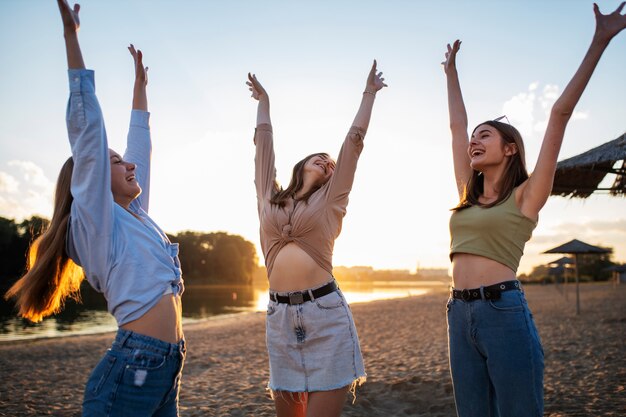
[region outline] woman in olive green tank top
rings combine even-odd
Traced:
[[[536,224],[539,212],[550,195],[558,156],[566,126],[602,54],[612,38],[626,28],[626,16],[622,15],[623,3],[612,13],[604,16],[594,3],[596,29],[590,46],[580,66],[552,109],[534,172],[530,178],[526,170],[522,137],[514,127],[497,119],[479,124],[468,138],[468,123],[456,66],[456,57],[461,44],[459,40],[448,46],[444,66],[447,82],[448,99],[454,166],[459,202],[453,210],[450,225],[452,241],[451,250],[453,290],[447,306],[450,364],[458,416],[543,416],[543,353],[538,334],[516,275],[516,271],[524,246]]]

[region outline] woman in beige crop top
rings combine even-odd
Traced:
[[[484,122],[477,126],[468,138],[468,122],[456,67],[456,57],[462,43],[458,40],[448,45],[443,64],[447,80],[448,101],[455,176],[460,202],[453,210],[451,221],[452,247],[451,251],[453,290],[448,306],[450,364],[458,416],[494,415],[511,416],[543,416],[543,354],[537,332],[516,277],[516,267],[526,242],[551,191],[558,157],[566,126],[602,54],[612,38],[626,27],[626,16],[622,15],[623,4],[611,14],[603,15],[595,4],[596,29],[590,46],[580,66],[552,109],[534,172],[530,177],[526,171],[522,138],[514,127],[497,119]],[[504,67],[494,55],[492,63]],[[478,227],[477,222],[484,222],[484,227]]]
[[[365,373],[356,330],[350,310],[332,275],[332,253],[335,240],[339,235],[364,138],[370,119],[376,92],[386,86],[374,63],[369,73],[358,112],[343,144],[336,162],[326,153],[317,153],[308,156],[295,165],[289,186],[285,190],[277,185],[272,130],[270,118],[268,94],[253,74],[248,74],[248,85],[254,99],[258,100],[257,123],[254,140],[256,146],[255,167],[255,181],[260,222],[260,240],[267,268],[270,287],[270,300],[267,317],[267,344],[270,366],[269,388],[273,395],[278,416],[303,416],[308,415],[339,416],[344,405],[346,392],[365,380]]]

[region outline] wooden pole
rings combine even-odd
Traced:
[[[579,254],[575,254],[574,258],[575,260],[575,268],[576,290],[576,315],[580,315],[580,306],[579,285]]]

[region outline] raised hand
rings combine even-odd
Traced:
[[[384,83],[384,78],[382,78],[382,72],[377,72],[377,62],[378,61],[374,60],[372,67],[368,75],[365,90],[367,92],[375,93],[384,87],[387,87],[387,84]]]
[[[255,74],[248,73],[248,80],[246,83],[248,86],[250,91],[252,92],[251,97],[257,100],[260,100],[264,98],[267,99],[268,97],[267,93],[263,87],[257,79]]]
[[[596,20],[596,27],[595,36],[600,40],[608,42],[616,35],[626,27],[626,15],[621,14],[626,2],[622,2],[616,10],[606,16],[600,13],[598,5],[595,2],[593,7]]]
[[[133,44],[129,45],[128,49],[134,60],[135,70],[135,82],[145,86],[148,82],[147,71],[148,73],[148,67],[144,67],[142,60],[143,56],[141,50],[136,50]]]
[[[444,68],[444,72],[448,75],[448,71],[456,69],[456,56],[460,48],[461,41],[457,39],[454,41],[453,45],[447,44],[447,51],[445,54],[445,60],[442,64]]]
[[[73,10],[68,4],[67,0],[57,0],[57,2],[61,15],[64,28],[64,31],[69,32],[77,32],[80,27],[79,15],[80,7],[79,3],[74,5]]]

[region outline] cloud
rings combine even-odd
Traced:
[[[545,84],[541,90],[539,82],[534,82],[528,85],[527,91],[519,93],[512,97],[503,104],[503,112],[518,129],[525,138],[544,133],[546,129],[551,109],[553,105],[560,95],[560,90],[558,86],[553,84]],[[589,112],[578,110],[573,113],[571,121],[582,120],[587,120],[589,117]]]
[[[19,183],[14,177],[7,173],[0,171],[0,193],[6,193],[10,194],[18,191]]]
[[[511,123],[516,126],[523,136],[527,136],[533,130],[536,96],[535,91],[537,87],[536,83],[532,83],[529,87],[527,92],[523,92],[516,95],[503,104],[503,114],[506,114]]]
[[[46,190],[50,190],[54,189],[54,183],[49,180],[45,175],[43,169],[31,161],[12,160],[8,162],[8,167],[16,168],[23,177],[26,183],[32,186]]]
[[[0,171],[0,216],[17,219],[19,220],[30,217],[35,214],[50,217],[52,213],[53,195],[55,184],[47,178],[42,168],[30,161],[26,161],[12,160],[7,163],[9,173],[5,171]]]

